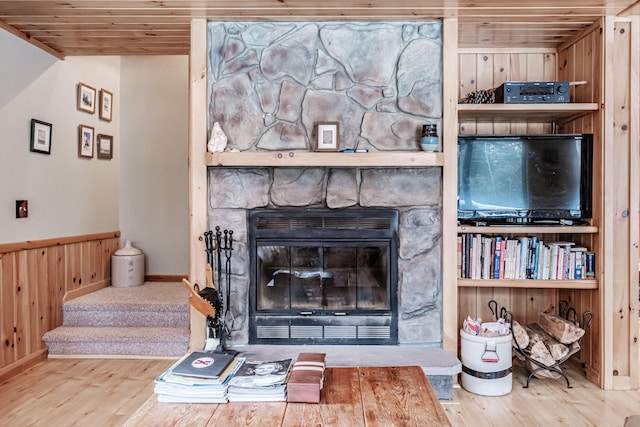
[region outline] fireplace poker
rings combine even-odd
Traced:
[[[230,330],[233,326],[234,318],[230,308],[231,274],[231,259],[233,248],[233,230],[228,230],[220,231],[220,227],[217,225],[215,229],[217,261],[218,280],[220,291],[220,296],[223,301],[224,315],[221,322],[220,341],[221,339],[220,348],[222,352],[229,352],[225,349],[224,342],[225,338],[230,335]],[[224,252],[225,260],[225,287],[223,292],[222,279],[222,252]]]
[[[230,308],[231,275],[231,258],[233,250],[233,230],[224,230],[224,239],[220,234],[218,244],[218,255],[219,261],[221,264],[221,254],[224,250],[225,262],[225,278],[226,285],[224,297],[225,301],[224,312],[224,323],[228,334],[229,332],[229,328],[233,327],[234,318]],[[219,268],[219,275],[221,273],[222,268]],[[219,231],[219,227],[215,228]],[[223,240],[225,244],[221,244]]]
[[[211,231],[206,231],[204,234],[206,249],[205,251],[207,255],[207,263],[213,268],[214,263],[213,254],[214,249],[213,246],[213,232]]]

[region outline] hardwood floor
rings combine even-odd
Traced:
[[[0,425],[7,427],[20,426],[120,426],[153,394],[153,380],[173,362],[165,359],[142,360],[120,359],[48,359],[24,373],[12,378],[0,385]],[[526,378],[524,370],[517,360],[514,364],[513,392],[505,396],[493,397],[475,395],[459,388],[454,389],[454,401],[442,404],[453,426],[543,426],[560,425],[583,426],[622,426],[625,416],[640,412],[640,391],[603,391],[572,371],[568,371],[573,388],[568,390],[562,380],[549,380],[533,379],[529,389],[522,388]]]
[[[446,414],[453,426],[476,426],[480,427],[497,426],[556,426],[561,425],[574,426],[623,426],[625,417],[634,414],[640,414],[640,391],[604,391],[587,380],[572,368],[564,369],[573,388],[567,388],[564,379],[532,379],[528,389],[523,388],[528,374],[520,361],[516,359],[513,365],[513,386],[510,395],[492,397],[475,395],[460,388],[455,388],[452,403],[443,403]]]
[[[0,425],[5,427],[22,426],[88,426],[101,427],[122,425],[153,393],[153,380],[174,362],[172,360],[164,359],[139,360],[131,359],[68,359],[48,359],[29,370],[12,378],[0,385]]]

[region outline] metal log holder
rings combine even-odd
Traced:
[[[565,379],[568,388],[572,388],[569,380],[567,376],[559,367],[568,360],[581,349],[580,345],[586,333],[576,341],[579,345],[575,346],[567,344],[563,344],[570,349],[568,354],[553,364],[548,366],[536,360],[532,359],[528,350],[521,348],[514,337],[513,342],[513,350],[520,359],[529,361],[537,367],[529,375],[523,388],[528,388],[531,380],[535,374],[541,371],[546,371],[558,374]],[[570,307],[568,301],[562,300],[559,304],[559,316],[572,322],[576,325],[586,330],[591,324],[593,320],[593,313],[589,311],[584,312],[582,316],[582,324],[578,321],[576,310],[572,307]]]

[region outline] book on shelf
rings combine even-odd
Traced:
[[[593,252],[586,252],[585,257],[586,255],[586,262],[585,260],[586,268],[586,278],[595,278],[595,253]]]
[[[460,278],[462,277],[462,271],[463,267],[462,262],[463,238],[460,234],[457,237],[457,277]]]
[[[540,239],[536,236],[509,237],[501,236],[486,236],[479,234],[464,233],[459,235],[458,254],[459,274],[461,278],[481,280],[495,279],[574,280],[591,279],[595,277],[595,255],[586,248],[567,241],[548,242]]]

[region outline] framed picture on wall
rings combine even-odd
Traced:
[[[83,83],[78,83],[77,103],[77,107],[79,110],[87,112],[92,114],[95,113],[96,95],[96,89],[88,85]]]
[[[94,128],[90,126],[84,125],[80,125],[79,130],[78,153],[79,157],[88,158],[93,158],[94,134]]]
[[[31,119],[31,132],[30,151],[47,154],[51,153],[52,124],[41,121],[35,119]]]
[[[97,158],[102,159],[112,159],[113,153],[113,136],[109,135],[101,134],[97,134]]]
[[[317,137],[315,151],[339,151],[339,122],[318,122],[316,125],[316,139]]]
[[[112,119],[113,97],[113,93],[105,89],[101,89],[100,92],[100,98],[99,96],[100,101],[99,118],[106,121],[110,122]]]

